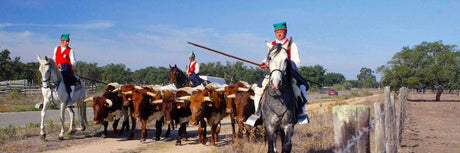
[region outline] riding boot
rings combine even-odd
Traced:
[[[307,116],[305,109],[306,111],[306,106],[307,100],[306,89],[305,91],[306,87],[303,85],[301,85],[300,88],[302,95],[303,102],[299,105],[304,107],[301,107],[301,112],[302,113],[298,114],[297,118],[298,124],[304,124],[309,123],[309,121],[308,114]]]
[[[255,109],[255,113],[250,116],[245,122],[245,124],[252,126],[254,126],[256,122],[260,117],[261,112],[259,108],[260,108],[260,102],[263,92],[263,88],[259,88],[257,87],[255,88],[254,103]]]

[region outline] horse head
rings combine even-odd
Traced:
[[[45,87],[49,87],[50,85],[50,81],[58,81],[62,80],[62,77],[60,77],[59,68],[58,70],[57,66],[52,58],[48,58],[46,55],[42,60],[38,54],[37,57],[37,58],[39,62],[40,66],[39,65],[39,70],[41,74],[42,78],[42,86]]]
[[[170,84],[174,84],[179,88],[186,86],[191,86],[187,84],[190,82],[189,81],[187,77],[184,72],[177,67],[175,64],[173,68],[170,64],[169,66],[170,68],[169,77],[169,82]]]
[[[288,57],[287,50],[287,44],[285,45],[278,44],[272,47],[275,47],[273,48],[272,48],[268,56],[270,69],[270,81],[272,88],[277,89],[278,89],[280,85],[282,82],[282,78],[286,71]]]

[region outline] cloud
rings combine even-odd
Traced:
[[[110,21],[93,21],[88,23],[72,24],[31,24],[19,23],[21,24],[15,23],[0,23],[0,28],[13,27],[51,27],[64,28],[83,29],[106,29],[114,26],[114,23]]]

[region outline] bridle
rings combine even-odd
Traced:
[[[51,65],[49,62],[45,64],[44,65],[49,67],[46,72],[46,75],[44,76],[48,76],[45,80],[43,77],[42,82],[42,83],[46,83],[46,86],[42,86],[42,88],[48,88],[53,89],[57,87],[59,85],[60,81],[51,81]]]

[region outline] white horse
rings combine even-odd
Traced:
[[[41,119],[40,134],[43,140],[46,140],[45,124],[46,116],[46,111],[51,103],[55,101],[60,103],[60,113],[61,131],[59,135],[59,140],[63,140],[64,135],[65,131],[64,127],[65,117],[65,113],[64,109],[67,108],[70,118],[70,126],[69,131],[72,135],[76,130],[85,130],[87,124],[86,113],[86,103],[84,102],[85,94],[85,82],[77,77],[78,80],[80,80],[80,84],[76,86],[71,99],[77,104],[79,108],[79,112],[80,122],[81,128],[75,129],[73,125],[74,123],[74,114],[73,107],[68,107],[69,95],[66,90],[63,78],[58,68],[53,59],[46,56],[42,59],[37,55],[38,60],[40,65],[39,70],[41,74],[42,78],[42,94],[44,99],[43,103],[43,107],[41,113]]]

